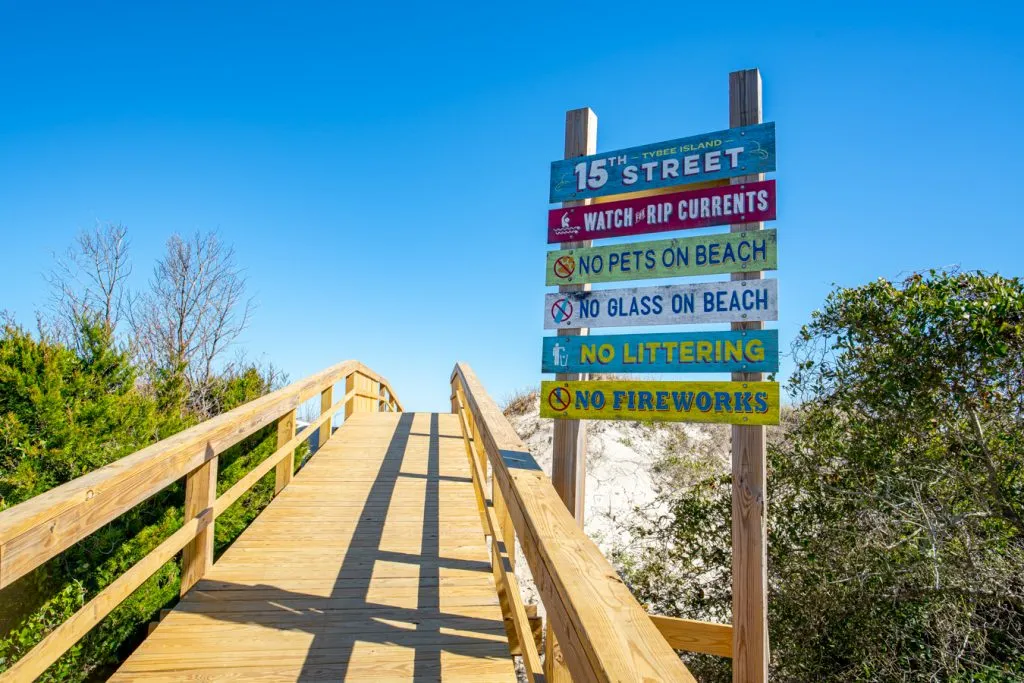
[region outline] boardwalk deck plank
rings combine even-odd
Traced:
[[[515,678],[457,417],[449,414],[372,413],[353,415],[123,664],[111,681],[282,681],[313,680],[388,681],[431,680],[512,682]]]

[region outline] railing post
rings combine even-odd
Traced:
[[[321,392],[321,404],[320,409],[322,415],[330,409],[333,404],[333,383]],[[318,450],[323,447],[331,436],[333,418],[320,427],[318,435]]]
[[[294,470],[294,449],[275,466],[275,496],[281,492],[291,481]],[[295,436],[296,431],[295,418],[297,412],[293,409],[278,419],[277,426],[277,443],[278,449]]]
[[[217,472],[218,458],[208,443],[205,462],[186,476],[184,518],[186,522],[197,517],[208,517],[208,522],[183,549],[180,592],[182,596],[206,574],[213,562],[213,552],[214,530],[213,509],[217,493]]]
[[[345,394],[346,396],[355,390],[357,385],[356,379],[358,376],[355,372],[345,377]],[[356,408],[359,398],[353,395],[345,404],[345,416],[346,420],[353,414],[357,412]]]
[[[346,395],[354,390],[356,394],[346,406],[345,412],[346,418],[355,413],[377,412],[379,399],[375,397],[379,390],[376,381],[356,371],[346,378]]]

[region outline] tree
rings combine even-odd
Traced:
[[[910,277],[900,285],[881,279],[861,287],[835,290],[803,329],[794,350],[798,364],[789,389],[801,400],[786,430],[772,434],[769,449],[769,602],[773,680],[1010,681],[1024,679],[1024,286],[1019,280],[978,273],[934,273]],[[628,560],[627,577],[644,600],[669,613],[727,619],[730,599],[728,526],[730,479],[723,475],[667,496],[668,515],[639,523],[636,533],[657,552]],[[691,663],[705,680],[727,680],[727,662],[698,656]]]
[[[82,320],[74,336],[82,341],[77,351],[47,339],[37,339],[21,328],[8,323],[0,333],[0,508],[15,504],[132,452],[153,441],[159,434],[158,417],[153,405],[133,390],[136,374],[127,353],[114,347],[110,329],[102,322]]]
[[[169,381],[184,381],[191,409],[204,417],[213,413],[208,402],[208,391],[216,362],[247,326],[253,302],[244,298],[246,281],[241,269],[236,263],[233,248],[224,244],[214,233],[196,234],[188,240],[174,234],[167,242],[165,255],[158,261],[149,284],[149,291],[136,299],[132,308],[132,326],[142,359],[153,376],[161,375]]]
[[[54,267],[46,277],[50,290],[50,326],[58,338],[76,345],[84,341],[77,335],[82,329],[81,320],[95,319],[112,333],[126,312],[126,282],[131,273],[131,266],[128,258],[130,245],[126,235],[126,228],[119,224],[98,225],[89,231],[83,230],[62,258],[57,258]]]
[[[58,309],[62,335],[47,333],[58,325],[40,325],[40,334],[34,336],[0,313],[0,511],[168,436],[205,417],[225,411],[263,395],[284,378],[273,366],[250,363],[240,354],[230,363],[214,363],[244,324],[250,308],[239,303],[244,283],[230,251],[210,235],[185,244],[180,238],[169,241],[168,253],[155,270],[153,291],[137,299],[147,306],[131,311],[122,298],[127,249],[123,229],[83,235],[69,253],[96,270],[59,272],[92,274],[52,280],[64,308]],[[183,522],[184,487],[178,482],[149,498],[0,592],[0,673],[16,661],[67,618],[179,528]],[[103,680],[145,633],[145,625],[178,598],[179,562],[170,560],[39,678],[44,681]],[[128,312],[134,328],[143,321],[165,323],[175,310],[171,292],[182,294],[177,311],[188,312],[177,319],[189,344],[167,347],[173,354],[152,354],[153,363],[138,367],[142,351],[158,349],[159,334],[142,339],[150,345],[128,350],[115,343],[114,331],[121,314]],[[221,494],[277,449],[276,428],[271,424],[218,454],[218,490]],[[217,518],[216,551],[227,547],[273,497],[275,473],[271,471]]]

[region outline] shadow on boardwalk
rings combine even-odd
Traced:
[[[326,580],[316,593],[284,590],[267,584],[245,585],[214,579],[202,580],[179,604],[175,611],[198,613],[219,621],[273,629],[280,634],[282,650],[271,654],[252,645],[251,674],[258,679],[270,673],[262,664],[277,656],[275,671],[292,680],[376,680],[400,678],[419,681],[440,680],[445,654],[487,661],[502,657],[511,671],[503,621],[459,614],[458,602],[448,613],[441,611],[442,569],[491,572],[488,563],[441,556],[441,481],[470,482],[466,477],[441,477],[440,452],[440,433],[437,414],[429,415],[429,433],[413,432],[414,414],[402,414],[368,493],[333,585],[325,590]],[[424,479],[425,489],[422,516],[414,515],[416,523],[422,520],[418,554],[382,550],[385,527],[400,478]],[[411,603],[409,590],[416,590],[415,607],[395,607],[380,588],[396,584],[386,581],[374,586],[374,572],[382,562],[406,568],[409,587],[401,597]],[[411,437],[428,437],[425,475],[401,472]],[[506,676],[485,675],[475,678],[469,670],[462,671],[465,680],[509,680]],[[197,653],[196,668],[208,671],[209,653]],[[289,631],[312,635],[312,640],[298,639],[284,646]],[[236,629],[211,628],[211,637],[228,638]],[[181,651],[177,671],[186,670],[191,653]],[[262,629],[237,629],[237,637],[243,638]],[[130,657],[124,677],[132,677]],[[495,592],[492,599],[476,600],[496,604]],[[484,543],[481,529],[479,543]]]

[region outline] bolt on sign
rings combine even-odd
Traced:
[[[776,193],[774,180],[769,180],[680,192],[672,194],[550,210],[548,218],[548,243],[628,236],[729,224],[774,220],[776,216]]]
[[[773,279],[763,279],[636,288],[550,293],[545,296],[545,329],[586,327],[612,327],[725,322],[777,320],[777,282]]]
[[[758,425],[770,425],[779,423],[779,385],[775,382],[701,381],[685,382],[663,381],[543,381],[541,388],[541,417],[572,419],[588,419],[709,422]]]
[[[758,230],[749,232],[719,234],[597,247],[552,251],[547,256],[546,285],[594,283],[753,271],[774,270],[777,266],[777,240],[775,230]]]
[[[778,372],[778,330],[738,330],[643,334],[543,337],[542,373],[649,373]]]
[[[775,171],[775,123],[769,122],[599,154],[555,161],[551,163],[549,202],[555,203],[740,176]]]

